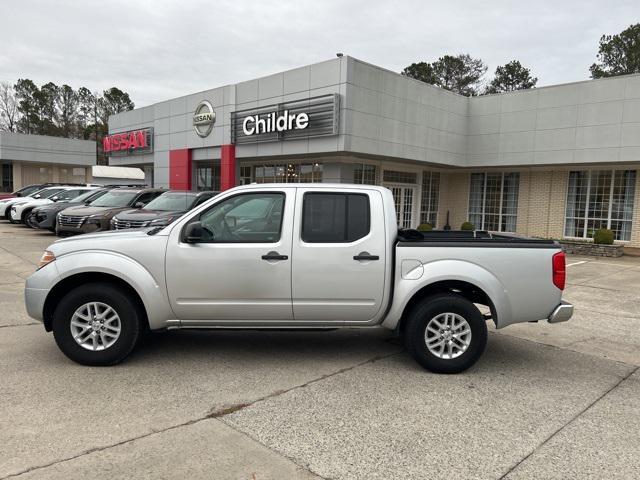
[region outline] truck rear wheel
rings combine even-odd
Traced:
[[[427,369],[435,373],[459,373],[474,365],[484,351],[487,340],[487,331],[486,322],[479,311],[473,303],[464,298],[454,294],[438,294],[422,300],[409,314],[404,334],[405,346],[417,362]]]
[[[90,283],[76,288],[64,296],[55,309],[52,324],[55,341],[64,354],[72,360],[83,365],[100,366],[114,365],[125,359],[131,352],[135,346],[140,333],[140,314],[135,304],[119,288],[107,283]]]

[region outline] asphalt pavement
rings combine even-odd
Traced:
[[[421,369],[389,334],[382,330],[317,332],[165,332],[153,336],[123,364],[108,368],[81,367],[65,358],[41,325],[27,317],[23,303],[24,280],[34,269],[41,252],[56,237],[0,221],[0,478],[102,479],[137,478],[303,479],[474,478],[483,479],[638,478],[640,463],[640,258],[602,259],[568,256],[568,285],[564,297],[576,304],[575,318],[564,324],[531,323],[491,331],[485,356],[471,370],[456,376],[435,375]]]

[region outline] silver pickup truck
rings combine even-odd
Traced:
[[[487,339],[487,319],[500,328],[514,323],[547,320],[552,323],[569,320],[574,308],[561,299],[565,278],[565,258],[556,242],[477,232],[432,232],[398,231],[393,195],[387,188],[363,185],[300,184],[239,186],[217,196],[165,227],[88,234],[55,242],[44,252],[39,268],[26,282],[26,306],[30,316],[43,322],[47,331],[52,331],[59,348],[71,359],[84,365],[113,365],[128,356],[145,330],[174,329],[281,329],[388,328],[403,336],[406,348],[421,365],[434,372],[453,373],[467,369],[482,355]]]

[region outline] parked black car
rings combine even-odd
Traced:
[[[219,192],[206,191],[202,192],[180,191],[169,191],[164,193],[149,203],[142,209],[129,210],[116,214],[111,221],[111,229],[119,230],[130,228],[140,228],[152,226],[166,226],[183,215],[183,214],[218,194]]]
[[[110,190],[112,188],[103,188],[105,189],[92,190],[68,201],[61,201],[37,207],[32,210],[25,223],[32,228],[48,229],[55,232],[57,214],[66,208],[75,206],[88,205],[95,200]]]

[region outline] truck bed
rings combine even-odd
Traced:
[[[475,247],[498,248],[549,248],[558,249],[560,247],[557,241],[549,239],[539,239],[502,233],[497,234],[486,231],[462,231],[460,230],[420,232],[416,230],[406,229],[398,230],[397,245],[403,247],[436,247],[440,246],[453,247]]]

